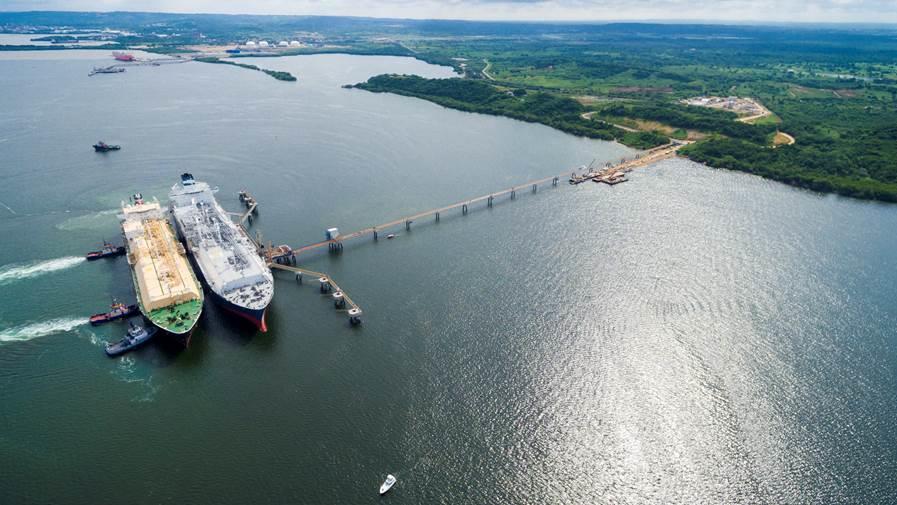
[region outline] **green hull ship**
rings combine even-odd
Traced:
[[[188,260],[183,246],[176,238],[165,213],[157,202],[146,203],[138,193],[129,205],[123,204],[121,220],[129,264],[141,313],[158,328],[177,338],[185,346],[189,344],[190,337],[202,311],[204,297],[202,288]]]

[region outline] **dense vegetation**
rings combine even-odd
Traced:
[[[897,182],[884,182],[868,177],[858,177],[854,174],[868,172],[868,166],[863,163],[862,157],[854,158],[847,152],[831,149],[824,145],[802,146],[784,146],[776,149],[762,148],[753,143],[736,139],[713,139],[687,146],[683,150],[684,154],[695,160],[717,167],[744,171],[794,185],[822,192],[832,192],[851,197],[897,202]],[[897,129],[891,132],[892,139],[889,147],[892,155],[896,155],[894,147],[897,143]]]
[[[619,140],[633,147],[644,149],[668,143],[669,139],[661,135],[650,132],[630,133],[603,122],[587,120],[580,116],[586,111],[578,101],[542,92],[527,92],[523,90],[502,90],[481,80],[461,79],[426,79],[418,76],[398,75],[379,75],[353,87],[375,92],[388,92],[425,99],[444,106],[465,111],[505,116],[525,121],[544,124],[575,135],[607,140]]]
[[[285,81],[295,81],[298,79],[289,72],[279,71],[261,68],[255,65],[240,63],[228,60],[224,60],[214,57],[202,57],[195,60],[207,63],[225,64],[262,72],[271,76],[278,80]]]
[[[680,152],[712,166],[741,170],[802,187],[864,198],[897,201],[897,138],[897,28],[876,26],[740,26],[630,23],[590,24],[512,23],[277,16],[240,16],[142,13],[0,12],[0,32],[45,33],[47,27],[68,26],[82,31],[115,28],[127,31],[113,41],[120,46],[141,44],[156,52],[179,52],[188,44],[233,44],[251,38],[274,40],[298,39],[305,45],[280,54],[330,52],[400,55],[452,66],[467,79],[436,81],[389,76],[375,78],[359,87],[414,96],[459,109],[506,116],[541,123],[578,135],[617,140],[639,148],[664,142],[666,136],[699,140]],[[754,97],[775,113],[750,125],[735,121],[732,114],[680,105],[682,97],[709,95]],[[795,144],[771,148],[771,141],[776,129],[794,136]],[[613,123],[648,130],[640,133],[624,132]],[[4,47],[0,50],[50,49],[54,47]]]

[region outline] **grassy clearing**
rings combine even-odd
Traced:
[[[774,113],[760,118],[759,118],[748,121],[747,122],[751,124],[758,125],[776,125],[782,122],[781,118]]]

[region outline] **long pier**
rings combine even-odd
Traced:
[[[437,223],[442,213],[460,208],[464,216],[468,213],[471,205],[485,201],[490,209],[496,198],[507,195],[514,200],[518,191],[530,189],[534,194],[539,187],[550,182],[555,188],[566,174],[562,174],[533,180],[502,190],[400,218],[383,224],[366,228],[344,235],[338,235],[323,241],[296,248],[285,245],[265,247],[258,238],[257,245],[270,268],[295,273],[297,282],[301,284],[305,276],[317,279],[321,294],[330,296],[333,300],[336,310],[346,311],[350,322],[353,326],[361,324],[362,309],[326,274],[295,266],[298,254],[327,247],[332,251],[342,250],[343,242],[370,235],[377,241],[381,232],[403,224],[408,231],[414,221],[427,217],[434,217]],[[614,184],[625,180],[624,174],[636,168],[675,156],[679,148],[686,144],[685,142],[674,142],[667,145],[652,149],[629,160],[623,159],[619,164],[608,164],[602,169],[585,168],[587,172],[579,176],[575,171],[568,178],[570,184],[578,184],[589,180]],[[238,225],[242,227],[246,220],[252,225],[252,215],[257,209],[257,201],[246,191],[240,191],[239,196],[241,201],[247,209],[240,217]]]
[[[172,64],[186,63],[192,61],[192,58],[182,57],[174,57],[172,58],[165,58],[142,60],[136,60],[118,63],[114,64],[110,67],[120,67],[125,68],[125,67],[148,66],[158,66]]]
[[[507,195],[513,200],[519,191],[528,189],[535,193],[539,187],[550,182],[555,187],[561,179],[568,177],[571,184],[592,180],[613,184],[623,174],[636,168],[675,156],[676,152],[684,143],[677,142],[650,150],[630,160],[624,160],[617,164],[607,166],[603,169],[588,172],[580,176],[574,173],[571,177],[568,173],[533,180],[502,190],[479,196],[434,209],[427,210],[378,225],[369,227],[322,241],[291,249],[294,256],[326,247],[332,250],[341,250],[343,242],[371,235],[377,241],[380,233],[404,224],[406,230],[410,230],[413,221],[432,216],[438,223],[442,213],[461,208],[463,216],[467,214],[472,205],[485,201],[488,207],[492,207],[495,199]]]

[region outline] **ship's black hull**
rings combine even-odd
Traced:
[[[153,324],[153,325],[157,330],[157,337],[160,336],[171,342],[178,347],[187,348],[189,347],[193,332],[198,324],[198,321],[191,329],[183,333],[173,333],[160,326]],[[150,324],[152,324],[148,318],[143,318]]]

